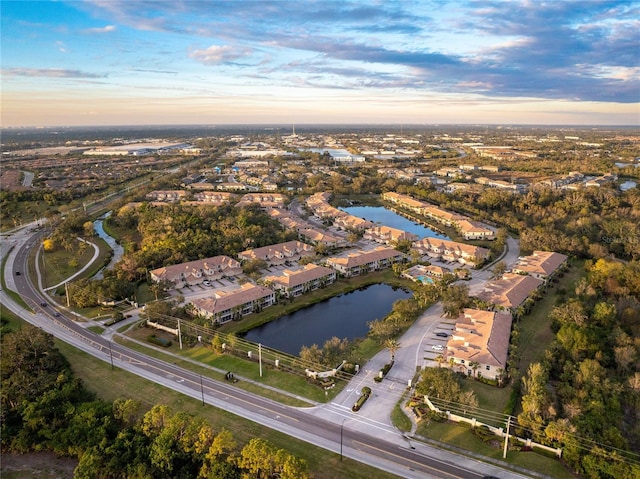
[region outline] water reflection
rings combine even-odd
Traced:
[[[368,322],[383,318],[391,311],[394,301],[412,296],[409,291],[383,284],[376,284],[338,296],[282,317],[267,324],[253,329],[246,334],[245,339],[294,355],[298,354],[302,346],[323,345],[325,341],[335,336],[341,338],[353,339],[366,336],[368,332]]]

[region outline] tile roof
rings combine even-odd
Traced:
[[[534,251],[532,255],[521,257],[512,267],[513,271],[526,273],[544,276],[548,276],[554,273],[568,258],[566,255],[554,252]]]
[[[472,309],[464,309],[460,316],[456,320],[455,329],[447,344],[447,355],[462,359],[468,362],[475,361],[484,365],[489,365],[506,369],[512,320],[511,313],[487,311]]]
[[[501,278],[493,280],[487,283],[484,290],[477,295],[478,298],[489,303],[508,308],[514,309],[521,305],[528,297],[532,293],[539,288],[543,281],[534,277],[510,273],[505,273]]]

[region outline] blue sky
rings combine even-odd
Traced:
[[[1,0],[2,126],[165,124],[332,123],[423,124],[474,123],[640,125],[640,2],[636,1],[394,1],[148,1],[137,0],[37,1]]]

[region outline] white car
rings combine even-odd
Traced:
[[[432,348],[433,350],[438,351],[443,351],[444,349],[445,348],[441,345],[433,345]]]
[[[207,286],[211,286],[211,282],[208,280],[204,280],[203,283],[203,285]]]

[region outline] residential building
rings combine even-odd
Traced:
[[[247,315],[261,310],[274,304],[275,302],[275,295],[274,291],[266,287],[249,283],[245,283],[238,288],[233,290],[222,290],[216,291],[212,297],[192,299],[191,303],[196,314],[200,315],[211,320],[213,324],[222,324],[235,319],[240,319]]]
[[[428,256],[431,258],[454,262],[468,265],[477,266],[481,264],[489,258],[490,254],[490,250],[480,247],[438,238],[431,238],[427,237],[413,243],[412,249],[416,250],[419,254]]]
[[[456,224],[456,228],[464,238],[466,240],[491,240],[495,239],[495,231],[482,223],[477,221],[469,220],[459,220]]]
[[[258,204],[262,209],[279,208],[283,208],[287,199],[286,195],[274,193],[250,193],[244,195],[236,205],[238,208],[252,204]]]
[[[265,284],[275,290],[278,290],[288,297],[296,297],[332,283],[336,280],[336,271],[332,269],[314,264],[310,263],[301,268],[295,269],[289,269],[262,277]]]
[[[422,265],[415,265],[402,272],[402,276],[408,279],[426,284],[429,284],[434,282],[433,278],[442,279],[444,275],[451,272],[448,268],[432,265],[428,266]]]
[[[316,253],[313,247],[299,241],[290,241],[283,243],[246,250],[238,254],[238,257],[241,261],[262,260],[266,262],[268,266],[280,265],[286,262],[297,261],[304,256],[311,256]]]
[[[146,194],[146,199],[153,201],[164,202],[177,202],[187,197],[188,193],[183,190],[155,190]]]
[[[364,239],[369,240],[388,245],[402,241],[418,241],[419,236],[405,231],[403,230],[386,226],[374,226],[366,230],[363,236]]]
[[[371,250],[364,251],[360,250],[347,252],[342,254],[330,257],[326,259],[326,264],[330,267],[338,271],[346,277],[354,276],[390,267],[394,263],[404,260],[404,254],[392,248],[380,246]]]
[[[563,267],[567,264],[568,256],[560,253],[540,251],[534,251],[532,255],[520,257],[516,263],[511,266],[511,272],[524,275],[530,275],[538,279],[546,281],[553,276]]]
[[[511,313],[465,309],[457,319],[451,336],[447,343],[446,360],[453,360],[453,368],[458,371],[470,376],[480,376],[494,380],[506,371],[512,321]]]
[[[235,200],[236,196],[231,193],[226,192],[214,191],[201,191],[194,194],[194,199],[199,202],[209,204],[214,206],[218,206],[229,203]]]
[[[509,273],[505,273],[501,278],[493,280],[485,284],[484,290],[477,294],[477,298],[490,304],[492,304],[500,309],[509,310],[513,313],[521,306],[522,306],[529,297],[540,288],[544,281],[532,276]]]
[[[227,256],[223,255],[159,268],[149,271],[151,279],[156,282],[167,281],[176,288],[180,288],[201,283],[205,280],[213,281],[221,278],[225,276],[236,276],[242,273],[242,269],[239,262]]]

